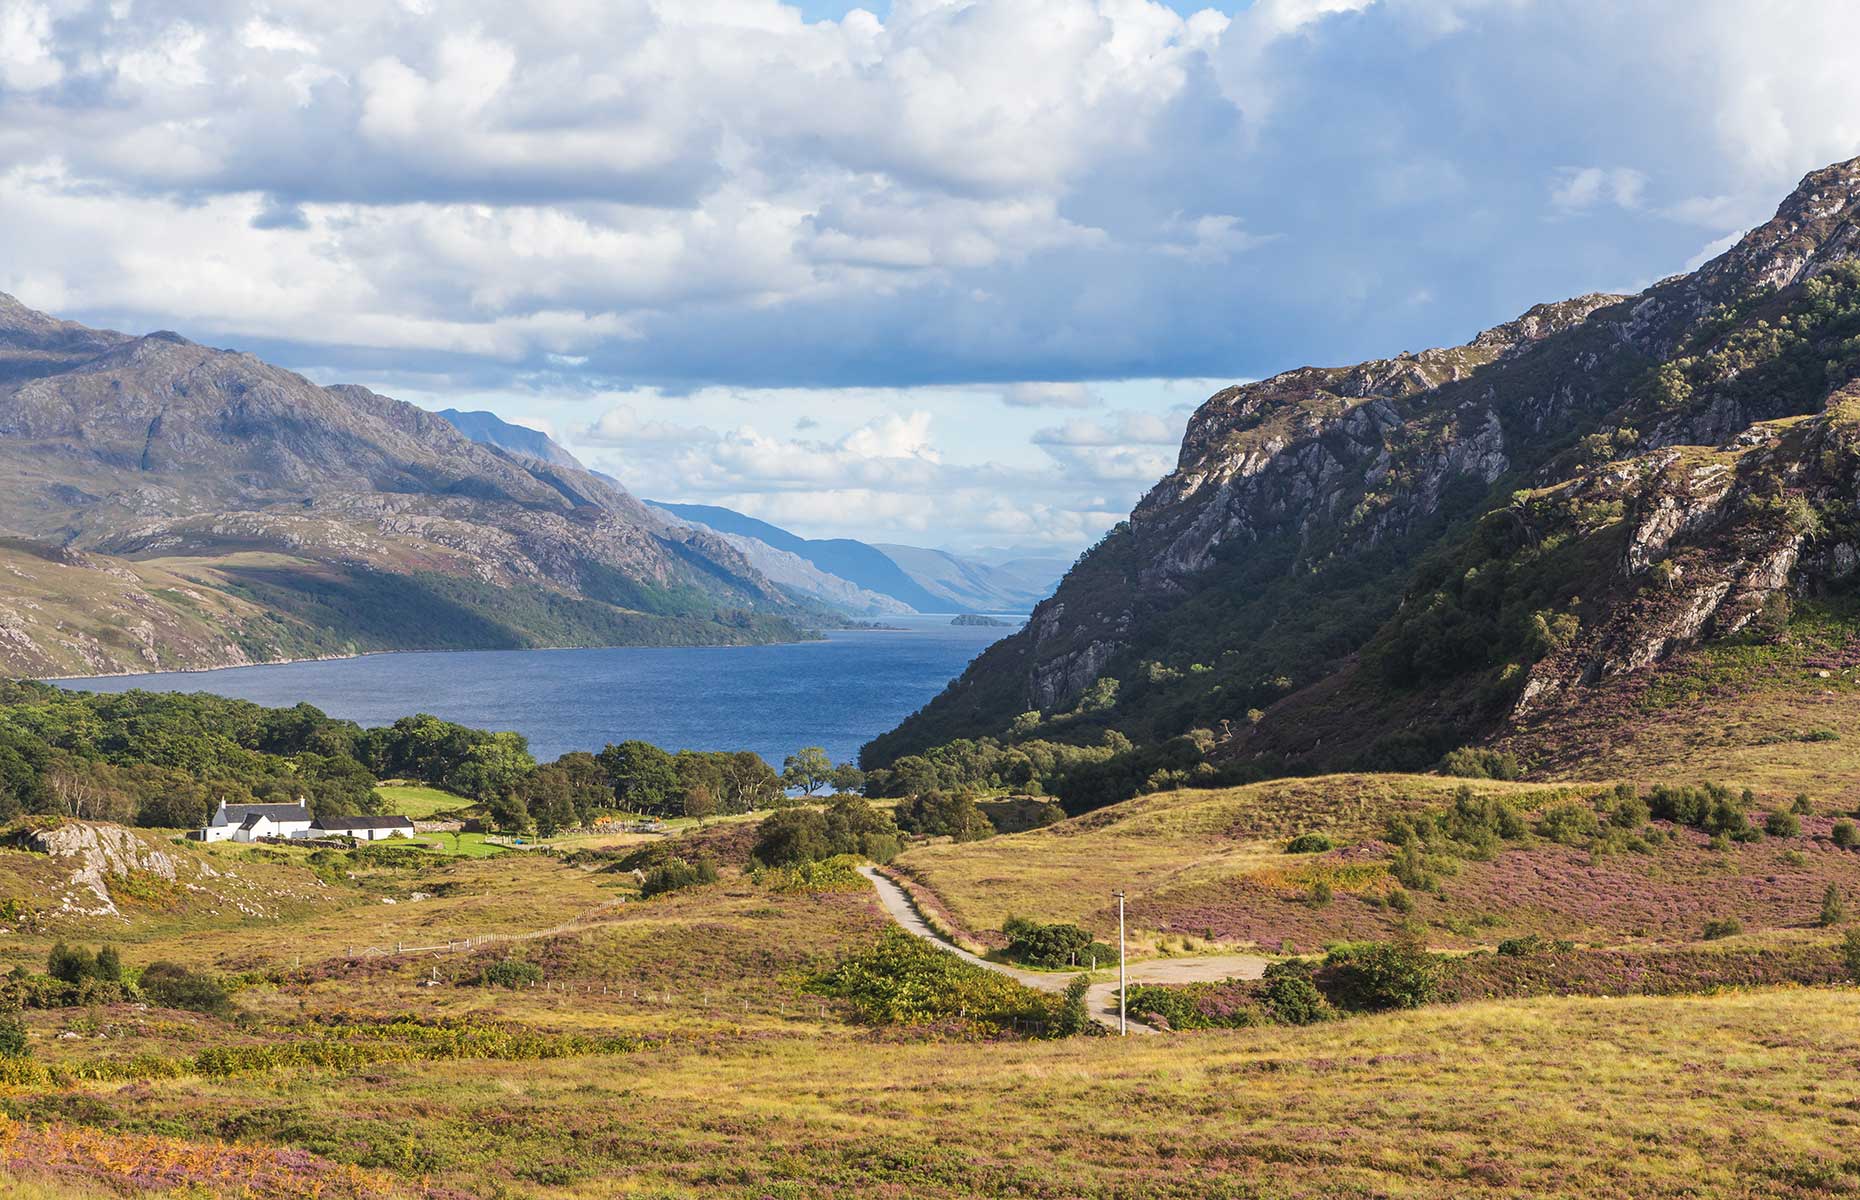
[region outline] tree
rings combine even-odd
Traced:
[[[738,751],[724,756],[722,767],[723,789],[719,796],[721,810],[728,813],[750,812],[773,806],[783,795],[781,779],[772,767],[753,751]]]
[[[1844,898],[1838,886],[1830,881],[1824,892],[1819,917],[1819,924],[1824,927],[1831,927],[1842,923],[1846,917]]]
[[[753,854],[758,861],[769,866],[790,866],[830,857],[832,851],[828,842],[826,818],[822,813],[809,809],[794,808],[777,811],[762,822]]]
[[[840,793],[854,793],[862,791],[865,785],[865,773],[854,763],[843,763],[833,769],[829,781],[834,791]]]
[[[700,825],[709,817],[715,815],[717,808],[715,797],[705,784],[697,784],[687,791],[683,798],[683,815],[698,820]]]
[[[901,848],[897,827],[891,816],[858,796],[843,796],[836,799],[824,815],[829,854],[852,854],[880,862],[885,862],[896,856]]]
[[[931,791],[917,795],[899,806],[897,820],[900,827],[911,832],[929,836],[949,836],[960,842],[972,841],[991,836],[997,831],[971,796]]]
[[[615,798],[622,808],[636,812],[659,815],[671,815],[679,793],[679,779],[671,756],[653,744],[638,740],[628,740],[616,745],[608,745],[597,756],[611,782]]]
[[[456,765],[446,772],[442,782],[447,789],[482,802],[497,796],[513,794],[537,765],[529,752],[527,738],[513,732],[498,732],[470,746]]]
[[[800,790],[803,794],[811,796],[829,783],[834,769],[831,759],[822,747],[806,747],[785,759],[782,780],[788,787]]]

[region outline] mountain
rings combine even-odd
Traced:
[[[741,552],[746,560],[767,578],[802,604],[820,605],[842,616],[865,618],[914,612],[910,606],[890,596],[868,590],[820,569],[808,560],[788,550],[777,548],[758,538],[736,533],[722,533],[723,537]],[[683,518],[668,513],[668,519],[683,522]]]
[[[753,539],[774,550],[803,560],[818,571],[866,593],[874,593],[919,612],[961,612],[975,609],[1024,612],[1049,594],[1068,565],[1063,561],[1021,555],[996,565],[942,551],[892,544],[870,544],[848,539],[807,539],[774,525],[720,506],[647,502],[682,519],[737,538]],[[739,542],[739,547],[756,558],[754,549]],[[776,562],[758,557],[765,570]],[[820,592],[808,593],[825,600]]]
[[[0,538],[0,669],[0,673],[96,672],[203,666],[386,649],[752,641],[799,636],[793,603],[720,536],[668,522],[625,492],[577,467],[477,444],[440,416],[354,386],[323,387],[246,354],[204,347],[168,331],[136,337],[61,322],[0,295]]]
[[[489,411],[464,411],[448,408],[438,413],[472,441],[501,448],[514,454],[528,456],[558,467],[583,469],[579,460],[545,433],[505,421]],[[618,482],[603,476],[607,480],[618,486]]]
[[[943,551],[891,544],[880,544],[875,547],[897,564],[921,587],[940,598],[944,607],[960,611],[975,610],[1023,612],[1050,595],[1069,564],[1059,560],[1019,559],[995,566]]]
[[[889,597],[917,611],[944,611],[948,601],[922,586],[886,554],[871,546],[851,539],[806,539],[770,524],[720,506],[654,502],[649,503],[679,518],[721,533],[756,539],[776,550],[784,551],[808,562],[820,571],[865,590]]]
[[[1839,737],[1860,639],[1860,159],[1810,174],[1770,220],[1711,263],[1631,296],[1595,295],[1538,307],[1461,345],[1340,368],[1302,368],[1211,396],[1190,421],[1176,466],[1035,610],[1027,628],[991,648],[935,702],[865,751],[873,766],[962,737],[1045,738],[1085,745],[1112,729],[1134,740],[1136,757],[1191,730],[1195,771],[1426,767],[1463,744],[1511,752],[1539,773],[1575,772],[1639,746],[1638,765],[1690,770],[1705,746],[1751,755],[1810,735]]]

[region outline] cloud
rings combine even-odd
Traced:
[[[27,0],[0,0],[0,88],[22,92],[30,92],[53,86],[64,78],[64,65],[53,55],[51,14],[45,5]]]
[[[1098,397],[1082,382],[1036,382],[1007,385],[1000,393],[1003,403],[1011,407],[1028,408],[1089,408],[1099,403]]]
[[[1609,168],[1591,167],[1563,168],[1551,194],[1552,205],[1567,211],[1578,212],[1595,207],[1599,203],[1608,202],[1625,209],[1638,208],[1648,183],[1647,175],[1637,170],[1624,167]]]

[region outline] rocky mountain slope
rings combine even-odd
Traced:
[[[1710,264],[1630,297],[1595,295],[1539,307],[1462,345],[1341,368],[1303,368],[1212,396],[1189,423],[1177,466],[1073,571],[1022,632],[998,644],[923,712],[867,748],[872,765],[961,736],[1093,738],[1109,726],[1147,745],[1193,729],[1210,730],[1214,759],[1291,767],[1426,767],[1456,745],[1494,739],[1542,765],[1568,764],[1570,730],[1604,740],[1686,715],[1658,712],[1659,678],[1734,647],[1747,659],[1796,655],[1811,642],[1838,659],[1853,633],[1853,585],[1860,560],[1860,261],[1860,159],[1811,173],[1768,222]]]
[[[438,413],[473,441],[499,447],[512,453],[538,459],[555,466],[581,469],[583,464],[545,432],[507,422],[489,411],[464,411],[447,408]]]
[[[354,386],[323,387],[248,355],[201,346],[169,332],[131,337],[56,321],[0,295],[0,534],[16,539],[5,553],[38,562],[99,563],[139,599],[46,617],[46,597],[6,583],[29,564],[0,577],[0,673],[39,673],[51,662],[78,662],[88,671],[183,667],[371,649],[735,641],[797,636],[794,605],[720,536],[667,522],[622,490],[580,468],[475,443],[442,417]],[[172,575],[185,586],[140,586],[146,569]],[[190,623],[210,632],[202,643],[170,632]]]

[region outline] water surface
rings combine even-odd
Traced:
[[[308,702],[334,716],[373,726],[422,711],[474,727],[515,730],[527,736],[540,760],[636,737],[670,749],[753,750],[775,764],[803,745],[823,745],[836,761],[854,760],[862,743],[894,726],[941,691],[979,652],[1012,629],[951,626],[949,616],[886,617],[898,631],[835,631],[823,642],[751,647],[635,648],[382,654],[352,659],[59,681],[62,686],[97,691],[149,690],[216,693],[275,707]]]

